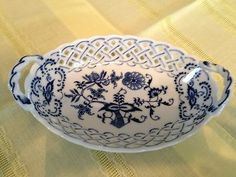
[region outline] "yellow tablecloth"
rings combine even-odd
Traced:
[[[191,138],[175,146],[157,151],[138,154],[124,154],[108,153],[90,150],[68,142],[53,134],[36,121],[30,113],[23,111],[14,101],[7,88],[8,72],[20,57],[27,54],[42,54],[55,48],[62,43],[69,42],[79,38],[86,38],[94,35],[117,34],[128,34],[152,38],[157,40],[169,42],[200,58],[212,61],[220,64],[231,70],[236,79],[236,0],[195,0],[138,0],[95,0],[65,0],[0,0],[0,176],[51,177],[93,177],[98,176],[125,177],[174,177],[236,177],[236,97],[235,92],[229,104],[220,116],[215,118]]]

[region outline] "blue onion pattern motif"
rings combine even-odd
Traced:
[[[138,90],[142,88],[145,84],[145,79],[143,75],[141,73],[137,72],[126,72],[122,81],[122,83],[130,89],[133,90]]]
[[[106,124],[108,122],[113,126],[117,128],[121,128],[128,124],[132,122],[139,123],[143,123],[148,117],[147,115],[143,115],[142,111],[146,109],[149,113],[149,117],[153,120],[156,121],[160,119],[155,109],[163,105],[167,106],[171,106],[174,102],[173,98],[165,100],[161,97],[167,93],[168,88],[167,86],[153,87],[151,86],[152,82],[152,78],[149,74],[144,75],[138,72],[127,72],[123,74],[122,72],[117,74],[114,70],[110,75],[105,71],[100,72],[92,72],[83,76],[83,80],[77,81],[74,82],[76,87],[70,90],[69,89],[70,93],[64,93],[65,97],[69,98],[72,104],[70,105],[77,110],[77,115],[79,119],[84,120],[87,116],[97,114],[97,118],[101,119],[101,122]],[[132,90],[134,92],[143,89],[143,93],[147,96],[147,99],[142,99],[139,97],[135,97],[129,101],[126,100],[126,96],[128,91]],[[120,86],[118,91],[113,94],[113,100],[109,101],[109,97],[112,95],[106,94],[108,91],[108,87],[111,86],[114,88],[118,87],[118,82]],[[96,113],[92,111],[95,105],[98,107],[98,111]],[[135,112],[139,114],[134,115]]]
[[[105,122],[105,119],[110,118],[112,118],[114,114],[114,118],[110,123],[110,124],[118,128],[120,128],[133,121],[141,123],[142,121],[132,116],[131,112],[140,111],[142,110],[133,104],[127,103],[124,101],[125,95],[128,92],[124,89],[122,88],[117,92],[119,93],[114,94],[113,98],[113,102],[105,103],[103,103],[104,106],[98,111],[103,111],[110,112],[111,114],[111,116],[107,116],[103,115],[103,116],[98,115],[98,117],[102,119],[103,122]],[[128,115],[130,116],[125,116]]]
[[[211,109],[213,105],[213,98],[211,92],[211,87],[209,83],[200,79],[205,77],[208,82],[209,78],[209,77],[207,72],[203,70],[200,70],[195,73],[194,74],[188,82],[183,82],[183,79],[187,77],[191,70],[200,67],[196,64],[192,63],[189,63],[185,65],[185,71],[180,72],[176,75],[174,80],[176,88],[176,91],[179,93],[180,97],[179,112],[179,116],[181,120],[187,121],[191,119],[192,119],[196,122],[200,122],[204,120],[204,118]]]
[[[57,98],[57,95],[63,95],[62,92],[65,86],[66,74],[64,70],[64,69],[58,67],[50,68],[51,67],[57,63],[55,61],[51,59],[47,59],[36,71],[36,77],[32,80],[31,85],[31,89],[32,91],[30,95],[30,98],[34,104],[34,107],[40,116],[47,117],[51,116],[55,117],[60,116],[62,112],[61,109],[63,105],[60,99]]]

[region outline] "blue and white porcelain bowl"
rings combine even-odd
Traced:
[[[23,57],[14,67],[10,74],[9,87],[15,99],[25,110],[29,111],[44,125],[53,132],[71,142],[93,149],[114,152],[139,152],[160,149],[177,143],[192,135],[214,115],[218,114],[225,105],[232,91],[232,78],[229,71],[218,65],[203,61],[198,61],[181,50],[165,43],[129,36],[99,36],[66,44],[42,56],[36,55]],[[35,62],[25,81],[25,93],[21,92],[19,85],[20,71],[31,62]],[[224,88],[221,98],[217,99],[217,87],[211,76],[212,71],[220,74],[224,80]]]

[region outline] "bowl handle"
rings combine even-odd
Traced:
[[[211,113],[218,114],[222,111],[222,110],[228,101],[230,99],[228,99],[232,93],[233,91],[233,79],[229,71],[223,67],[219,65],[212,63],[211,63],[207,61],[200,61],[200,67],[206,70],[210,71],[215,72],[221,75],[222,78],[223,76],[224,83],[224,87],[222,95],[220,99],[207,110]]]
[[[18,63],[14,66],[10,74],[8,86],[18,104],[23,108],[28,111],[30,110],[31,106],[31,102],[29,98],[23,93],[22,92],[19,85],[19,81],[21,74],[21,70],[30,63],[32,62],[41,63],[43,59],[43,57],[39,55],[29,55],[21,58]]]

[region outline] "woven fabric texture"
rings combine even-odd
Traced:
[[[125,0],[115,1],[99,0],[95,1],[89,0],[69,0],[65,1],[59,0],[0,0],[0,128],[0,176],[9,177],[23,177],[95,177],[155,177],[159,176],[172,177],[236,177],[236,94],[234,93],[229,103],[220,116],[213,119],[195,135],[189,139],[177,145],[157,151],[135,154],[125,154],[109,153],[91,150],[82,147],[68,142],[50,132],[37,121],[30,113],[26,112],[16,104],[7,88],[8,74],[13,66],[21,56],[31,54],[43,54],[55,48],[59,45],[68,42],[97,35],[106,35],[111,34],[140,36],[170,43],[201,59],[208,60],[228,68],[236,79],[236,64],[235,60],[236,52],[236,0],[230,0]],[[220,77],[216,77],[217,81],[221,82]]]

